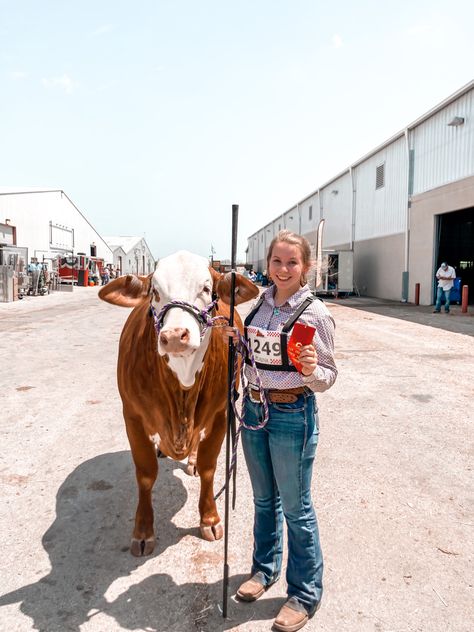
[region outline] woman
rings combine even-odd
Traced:
[[[316,517],[311,498],[311,476],[319,432],[315,392],[323,392],[332,386],[338,373],[334,361],[334,322],[323,302],[313,297],[306,282],[306,275],[311,267],[310,246],[306,239],[289,231],[282,231],[272,240],[267,257],[267,269],[273,285],[266,289],[246,320],[246,335],[254,351],[259,374],[268,402],[269,420],[261,429],[242,429],[242,445],[253,488],[255,513],[254,520],[254,544],[251,577],[238,588],[237,597],[244,601],[256,601],[281,575],[283,543],[283,516],[286,520],[288,535],[288,562],[286,572],[288,598],[274,621],[274,629],[284,632],[294,632],[303,627],[319,606],[322,595],[323,563]],[[255,371],[249,364],[245,369],[248,382],[243,407],[245,425],[255,427],[262,423],[264,415]],[[297,359],[301,372],[289,361],[286,347],[295,321],[317,328],[312,343],[302,346]],[[227,326],[224,335],[236,337],[234,331]]]

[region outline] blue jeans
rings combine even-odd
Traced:
[[[438,286],[437,291],[437,295],[435,309],[437,311],[441,311],[441,304],[443,293],[445,296],[445,311],[449,313],[451,288],[449,290],[445,290],[442,288]]]
[[[318,418],[314,392],[308,392],[298,396],[297,402],[290,404],[269,403],[270,416],[267,425],[261,430],[242,429],[242,444],[253,490],[255,511],[254,524],[254,542],[252,574],[260,571],[265,576],[266,586],[276,581],[281,573],[283,545],[283,516],[286,520],[288,535],[288,562],[286,575],[289,597],[294,596],[303,604],[311,615],[321,601],[323,565],[317,521],[311,497],[311,483],[313,464],[319,435]],[[247,425],[256,425],[263,417],[263,404],[252,402],[247,395],[244,401],[244,420]]]

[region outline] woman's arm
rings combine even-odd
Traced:
[[[302,347],[299,360],[303,366],[302,378],[305,385],[315,392],[323,392],[329,389],[335,382],[337,375],[337,369],[334,357],[334,323],[330,315],[320,317],[315,324],[316,326],[316,333],[313,340],[313,344]]]

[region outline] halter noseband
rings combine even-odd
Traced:
[[[173,300],[163,306],[163,308],[158,312],[150,301],[150,314],[153,318],[156,333],[158,337],[164,324],[164,318],[168,311],[174,308],[178,308],[191,314],[198,322],[200,329],[200,338],[202,340],[208,328],[212,327],[215,320],[223,318],[224,317],[219,316],[212,318],[209,313],[218,305],[218,299],[216,296],[208,307],[201,309],[192,304],[185,302],[186,301]]]

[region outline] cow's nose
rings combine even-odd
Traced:
[[[160,343],[165,347],[173,347],[181,345],[185,345],[189,342],[190,336],[189,329],[185,328],[174,328],[170,329],[164,330],[160,333]]]

